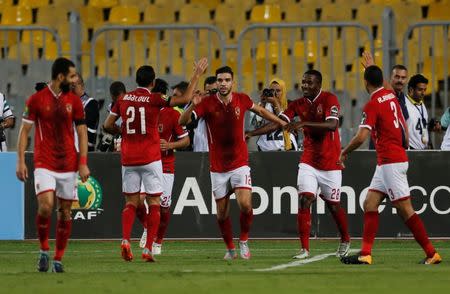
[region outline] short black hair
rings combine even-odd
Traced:
[[[117,97],[121,94],[126,93],[126,88],[124,84],[120,81],[114,81],[110,86],[109,90],[112,97]]]
[[[412,76],[409,81],[408,84],[408,89],[415,89],[419,83],[429,84],[428,83],[428,79],[424,77],[424,76],[420,74],[415,74],[417,75]]]
[[[218,68],[215,73],[217,78],[218,73],[219,74],[225,73],[229,73],[232,77],[233,79],[234,75],[234,74],[231,68],[232,67],[227,66],[223,66],[223,67]]]
[[[36,92],[40,92],[39,91],[46,88],[47,87],[47,83],[43,82],[38,82],[35,84],[35,88]]]
[[[318,70],[310,69],[312,70],[308,70],[303,74],[306,75],[311,75],[315,76],[318,80],[321,85],[322,81],[322,75]]]
[[[70,67],[75,67],[75,64],[70,60],[66,58],[62,57],[60,57],[55,60],[52,65],[52,72],[51,74],[52,80],[56,80],[59,74],[63,74],[65,76],[69,73]]]
[[[171,87],[173,89],[177,89],[183,93],[186,91],[189,85],[189,83],[185,81],[182,81],[177,84]]]
[[[399,70],[403,70],[407,71],[407,70],[406,66],[399,64],[397,64],[393,66],[391,70],[391,72],[396,69]]]
[[[372,86],[377,87],[381,87],[383,84],[383,75],[382,71],[378,66],[374,65],[373,65],[366,68],[364,74],[364,79]]]
[[[204,82],[204,88],[207,85],[213,84],[217,82],[217,77],[215,76],[210,76],[206,78]]]
[[[139,67],[137,71],[136,72],[136,82],[139,87],[147,87],[154,82],[155,78],[155,72],[152,66],[146,65]]]
[[[155,93],[160,93],[166,95],[169,89],[169,87],[168,82],[162,79],[156,78],[155,81],[154,87],[152,88],[152,92]]]

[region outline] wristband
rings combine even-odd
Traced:
[[[87,156],[80,156],[79,163],[79,165],[87,165]]]

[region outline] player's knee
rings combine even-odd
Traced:
[[[378,204],[372,201],[371,201],[367,198],[366,198],[363,204],[364,212],[375,211],[379,210],[378,209]]]
[[[246,214],[250,213],[252,209],[252,205],[250,204],[244,204],[246,205],[242,205],[240,209],[241,212]]]
[[[340,208],[340,204],[339,203],[335,203],[327,202],[327,206],[330,212],[334,214],[334,213],[338,212]]]
[[[301,208],[310,208],[315,198],[308,195],[300,195],[300,202]]]
[[[48,203],[41,203],[38,208],[38,214],[43,217],[50,217],[52,213],[52,205],[51,205]]]

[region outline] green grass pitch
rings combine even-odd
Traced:
[[[428,294],[441,293],[450,293],[450,241],[432,241],[443,258],[443,264],[428,266],[417,264],[424,256],[419,246],[413,240],[377,240],[373,251],[374,265],[343,265],[333,256],[317,261],[273,271],[257,271],[292,262],[291,257],[298,251],[298,241],[289,240],[277,241],[259,241],[251,241],[252,260],[247,261],[239,259],[229,262],[222,260],[224,253],[224,244],[219,241],[167,241],[163,246],[163,255],[159,256],[156,263],[145,263],[140,258],[141,250],[138,246],[138,242],[133,242],[133,252],[136,258],[131,262],[124,262],[120,256],[120,241],[71,241],[64,260],[66,274],[38,273],[36,269],[38,246],[36,241],[0,241],[0,293],[75,293],[79,294],[94,293],[218,293],[248,293],[252,294],[267,293],[275,294],[288,293],[416,293]],[[335,252],[338,244],[336,240],[311,240],[311,257]],[[352,244],[352,249],[358,249],[361,242],[355,240]]]

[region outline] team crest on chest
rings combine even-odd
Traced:
[[[163,132],[163,124],[158,124],[158,132],[161,133]]]
[[[66,109],[68,113],[71,113],[72,111],[72,105],[70,104],[66,104]]]
[[[322,104],[319,104],[317,107],[317,114],[319,114],[319,115],[323,113],[323,109]]]
[[[240,115],[240,108],[239,107],[235,107],[235,114],[238,119],[239,119]]]

